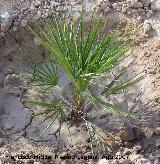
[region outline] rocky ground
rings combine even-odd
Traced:
[[[105,153],[113,154],[115,158],[125,154],[129,157],[118,161],[118,159],[110,160],[102,159],[94,160],[99,164],[117,163],[128,164],[132,163],[139,164],[148,164],[152,163],[156,164],[160,163],[160,115],[159,111],[160,107],[160,52],[160,0],[126,0],[115,1],[103,0],[85,0],[81,1],[77,0],[67,1],[59,0],[55,1],[51,0],[13,0],[0,0],[0,90],[0,157],[1,163],[57,163],[93,163],[93,160],[87,160],[80,159],[70,160],[64,160],[60,158],[55,159],[55,155],[66,156],[66,154],[78,157],[91,155],[91,151],[88,144],[88,135],[83,127],[77,127],[65,124],[62,130],[61,139],[59,140],[56,132],[59,127],[59,123],[57,121],[48,132],[38,140],[34,140],[50,122],[46,122],[39,127],[30,129],[29,126],[38,120],[32,117],[32,111],[24,106],[19,99],[22,92],[21,87],[25,81],[17,76],[20,72],[12,70],[11,66],[18,62],[17,58],[20,52],[17,50],[17,46],[24,47],[31,53],[34,54],[35,50],[32,45],[34,44],[38,45],[36,41],[26,30],[26,26],[31,23],[34,19],[38,21],[42,18],[51,17],[54,13],[64,11],[66,14],[72,4],[75,17],[79,18],[82,4],[86,11],[86,21],[95,7],[97,11],[107,21],[107,25],[106,29],[111,28],[122,19],[124,19],[138,29],[139,35],[139,39],[133,48],[127,53],[131,54],[118,66],[117,70],[128,65],[128,77],[135,73],[145,73],[146,77],[132,88],[125,92],[121,95],[117,95],[110,97],[111,100],[131,111],[135,112],[142,117],[140,121],[135,121],[127,119],[121,116],[116,116],[104,113],[99,113],[93,110],[88,111],[90,117],[109,132],[104,137],[112,149]],[[52,156],[52,160],[43,160],[21,159],[15,158],[13,161],[10,156],[20,155],[25,154],[36,155],[43,154],[48,156]],[[30,90],[27,94],[34,94],[34,90]],[[98,154],[102,156],[102,151]]]

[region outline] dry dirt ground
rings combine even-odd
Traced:
[[[112,101],[122,106],[130,111],[137,113],[142,118],[139,120],[133,120],[119,116],[96,112],[98,111],[89,110],[88,112],[93,121],[100,125],[108,131],[104,136],[104,138],[112,148],[108,153],[116,155],[128,154],[128,159],[120,160],[97,160],[98,164],[112,163],[131,164],[129,163],[142,164],[148,164],[152,163],[156,164],[160,163],[160,37],[157,35],[159,26],[158,21],[159,17],[153,19],[153,29],[156,28],[156,34],[154,30],[147,36],[142,27],[139,28],[140,39],[136,43],[132,49],[128,52],[129,56],[110,74],[117,72],[123,67],[128,67],[127,75],[123,78],[131,77],[134,73],[140,73],[145,74],[145,78],[134,86],[121,94],[116,95],[109,97]],[[83,127],[77,127],[70,125],[65,125],[62,129],[61,139],[59,141],[55,133],[59,126],[57,121],[48,132],[38,140],[34,141],[35,138],[42,132],[49,122],[47,122],[36,128],[29,129],[28,126],[37,120],[32,117],[32,111],[24,106],[19,99],[22,92],[21,88],[19,86],[24,83],[23,79],[19,79],[17,76],[20,72],[12,68],[13,65],[20,62],[17,58],[20,52],[16,50],[18,46],[23,47],[28,50],[33,54],[35,53],[33,38],[24,28],[17,32],[7,33],[4,40],[0,41],[0,162],[3,163],[29,163],[57,163],[93,163],[93,160],[88,161],[79,159],[71,160],[54,159],[55,155],[64,156],[68,154],[78,156],[86,155],[87,156],[91,154],[88,144],[88,136]],[[39,154],[50,155],[54,158],[50,161],[45,160],[17,159],[13,160],[9,157],[22,153],[23,154],[29,154],[37,155]],[[5,2],[0,4],[1,9],[8,5],[5,9],[10,8],[7,1],[3,1]],[[30,90],[27,94],[34,94],[34,90]],[[118,143],[113,143],[116,138]],[[112,18],[113,17],[109,17],[111,22]],[[98,155],[102,155],[102,152]]]

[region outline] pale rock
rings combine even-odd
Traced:
[[[37,40],[38,39],[34,37],[34,43],[37,47],[38,46],[42,44]]]
[[[23,19],[21,22],[21,27],[26,27],[28,23],[28,21]]]
[[[112,5],[113,9],[117,10],[116,9],[120,6],[119,5],[118,3],[113,3]]]
[[[137,159],[137,164],[151,164],[151,161],[149,159],[141,158],[139,159]]]
[[[34,3],[35,7],[39,7],[41,5],[41,1],[39,0],[38,0]]]
[[[56,11],[61,12],[59,11],[63,11],[63,6],[58,6],[56,10]]]
[[[60,3],[59,2],[51,1],[51,6],[55,7],[60,5]]]
[[[107,13],[111,10],[110,7],[106,7],[104,10],[104,13]]]
[[[99,5],[104,2],[102,1],[104,0],[96,0],[96,4]]]
[[[140,23],[143,21],[143,17],[141,16],[139,16],[136,18],[139,24]]]
[[[101,4],[100,8],[103,10],[107,7],[109,6],[105,3],[104,3],[102,4]]]
[[[37,20],[39,20],[42,16],[42,12],[41,11],[37,11],[37,12],[34,18]]]
[[[130,160],[132,161],[136,161],[138,159],[144,157],[142,155],[134,153],[132,153],[129,157]]]
[[[143,7],[142,3],[137,0],[127,0],[127,6],[131,8],[142,8]]]
[[[36,9],[35,8],[33,4],[32,4],[29,9],[32,10]]]
[[[136,9],[132,9],[132,14],[135,14],[133,15],[138,14],[138,11]]]
[[[104,159],[100,159],[97,164],[110,164],[110,161],[105,159],[104,157]]]
[[[133,151],[136,153],[138,153],[141,149],[142,147],[139,145],[137,145],[133,147]]]
[[[146,15],[149,19],[152,15],[153,17],[153,13],[154,14],[152,10],[149,10]]]
[[[156,11],[160,11],[160,1],[158,0],[154,0],[153,2],[152,0],[151,6],[151,10]]]
[[[132,10],[127,10],[127,14],[130,15],[132,14]]]
[[[13,162],[11,158],[10,159],[11,155],[11,152],[4,148],[1,148],[0,151],[0,162],[3,163],[8,163],[8,164]]]
[[[23,13],[24,13],[25,10],[26,12],[26,8],[25,7],[20,10],[22,14]]]
[[[128,5],[124,4],[122,6],[122,13],[126,13],[127,11],[127,6]]]
[[[14,14],[12,16],[13,20],[14,19],[18,17],[18,13]]]
[[[149,20],[145,20],[143,24],[144,33],[147,33],[151,31],[152,27],[152,25],[150,21]]]
[[[13,18],[11,17],[7,18],[5,18],[1,25],[1,31],[4,32],[8,31],[8,30],[11,26],[13,22]]]

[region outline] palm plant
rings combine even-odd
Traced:
[[[36,28],[30,28],[31,32],[46,50],[48,55],[44,57],[40,57],[40,62],[32,58],[24,60],[31,66],[31,70],[23,70],[32,76],[27,77],[31,83],[42,88],[40,94],[42,99],[37,100],[33,99],[26,100],[28,102],[40,106],[47,109],[39,115],[44,115],[44,119],[35,125],[39,124],[49,118],[54,118],[50,125],[46,128],[44,132],[51,126],[56,118],[61,117],[61,123],[63,123],[67,118],[73,121],[86,123],[86,127],[88,130],[89,134],[98,134],[98,132],[96,133],[97,126],[87,120],[85,116],[85,107],[92,104],[96,109],[110,111],[116,111],[128,117],[137,118],[137,115],[131,113],[115,104],[105,101],[104,97],[114,94],[125,89],[142,79],[142,76],[135,76],[121,84],[117,83],[122,75],[126,72],[124,68],[120,74],[115,77],[109,84],[107,84],[99,94],[93,94],[91,91],[92,84],[94,79],[100,78],[117,65],[121,60],[126,52],[131,48],[133,41],[130,36],[130,31],[128,31],[123,34],[120,30],[120,25],[113,31],[108,34],[101,33],[103,23],[100,19],[96,19],[94,13],[92,16],[89,30],[87,34],[84,32],[83,11],[77,24],[75,22],[74,17],[71,13],[69,22],[67,21],[64,15],[53,17],[54,20],[51,24],[46,21],[44,27],[39,26],[36,22]],[[51,89],[54,88],[58,85],[58,78],[56,66],[61,67],[69,80],[72,84],[74,92],[73,100],[70,102],[61,95],[59,99]],[[64,111],[70,111],[69,116],[66,116]]]

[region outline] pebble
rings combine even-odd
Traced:
[[[42,15],[41,11],[37,11],[37,12],[34,18],[37,20],[39,20],[42,16]]]
[[[41,44],[34,36],[34,44],[37,46],[41,45]]]
[[[143,24],[144,33],[146,34],[151,31],[152,27],[151,22],[149,20],[145,20]]]
[[[36,6],[34,7],[39,7],[41,5],[41,1],[37,0],[39,1],[36,1],[34,5]]]
[[[160,1],[158,0],[154,0],[156,1],[152,1],[151,6],[151,10],[156,11],[160,11]]]
[[[142,8],[143,6],[143,4],[137,0],[127,0],[127,6],[131,8]]]
[[[54,7],[59,6],[61,4],[59,2],[51,1],[51,6]]]
[[[146,15],[149,19],[152,15],[153,17],[153,13],[154,14],[152,10],[149,10]]]
[[[100,159],[97,164],[110,164],[109,160],[107,160],[104,158],[105,159]]]

